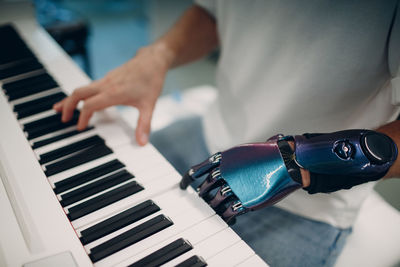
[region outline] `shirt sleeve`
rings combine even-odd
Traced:
[[[392,104],[400,106],[400,6],[398,3],[397,7],[396,14],[394,18],[390,35],[388,51],[388,56],[389,68],[391,76],[392,98]]]
[[[194,3],[199,6],[206,10],[206,11],[214,17],[216,17],[216,0],[195,0]]]

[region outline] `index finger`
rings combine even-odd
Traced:
[[[79,102],[80,101],[92,96],[98,93],[98,89],[93,83],[88,86],[79,88],[74,91],[69,97],[65,98],[62,102],[62,121],[65,122],[69,121],[72,117],[74,109],[75,109]]]
[[[207,173],[211,170],[218,166],[219,166],[221,158],[221,153],[217,152],[201,163],[191,167],[183,176],[180,182],[180,187],[181,189],[185,189],[196,179]]]
[[[94,112],[104,109],[115,104],[117,104],[109,96],[103,93],[99,93],[91,97],[86,100],[85,101],[84,105],[81,111],[77,125],[77,130],[82,130],[86,128],[88,124],[90,119]]]

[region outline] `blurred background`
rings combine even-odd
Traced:
[[[159,38],[179,17],[192,3],[192,1],[182,0],[171,0],[167,1],[155,0],[118,0],[114,1],[108,0],[89,0],[85,1],[73,0],[35,0],[36,13],[39,21],[55,38],[68,51],[74,50],[74,41],[79,44],[82,40],[86,39],[85,47],[88,54],[84,56],[80,49],[76,49],[70,53],[75,60],[87,73],[93,79],[98,79],[102,77],[109,71],[122,64],[134,56],[137,50]],[[169,73],[164,89],[164,95],[202,84],[210,84],[214,86],[215,55],[192,64],[186,67],[173,70]],[[62,35],[62,31],[67,32]]]
[[[101,78],[109,71],[122,64],[134,56],[138,49],[154,41],[166,31],[193,2],[186,0],[98,0],[35,0],[36,15],[38,20],[93,80]],[[191,112],[201,113],[205,107],[216,95],[211,89],[215,84],[215,74],[218,51],[208,57],[195,63],[170,71],[167,77],[163,92],[163,106],[170,108],[162,111],[160,123],[155,122],[155,128],[165,126],[165,123],[171,121],[171,117],[184,116]],[[400,179],[393,179],[379,182],[375,188],[391,205],[400,211]],[[133,125],[137,122],[134,108],[118,107],[127,122]],[[201,93],[187,94],[184,104],[186,90],[201,85],[211,85],[203,89],[208,89],[207,94]]]

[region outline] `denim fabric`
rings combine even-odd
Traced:
[[[178,121],[157,132],[152,133],[150,137],[150,141],[158,150],[175,168],[180,174],[184,174],[191,166],[205,160],[210,156],[206,146],[203,134],[202,121],[200,117],[192,117],[187,119]]]
[[[269,207],[237,217],[237,223],[232,226],[233,230],[249,245],[254,249],[257,254],[273,267],[278,266],[333,266],[345,243],[347,237],[352,229],[341,230],[325,223],[312,220],[299,216],[275,207]],[[209,155],[204,139],[201,118],[196,117],[175,122],[169,126],[151,135],[150,141],[181,174],[185,172],[193,165],[205,160]]]
[[[237,218],[237,223],[231,227],[240,235],[244,241],[254,249],[256,253],[272,266],[333,266],[345,243],[346,238],[351,231],[350,229],[342,230],[325,223],[307,219],[275,207],[268,207],[257,211],[249,213]]]

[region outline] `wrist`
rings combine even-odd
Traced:
[[[172,50],[168,48],[168,47],[164,42],[160,41],[147,46],[143,47],[138,50],[137,55],[138,56],[152,57],[152,62],[155,62],[159,68],[160,69],[165,72],[167,72],[173,65],[175,56]]]
[[[302,181],[302,187],[304,188],[309,186],[310,184],[310,173],[309,171],[302,168],[300,168],[300,170]],[[288,141],[288,142],[290,146],[293,151],[295,150],[295,145],[293,141]]]

